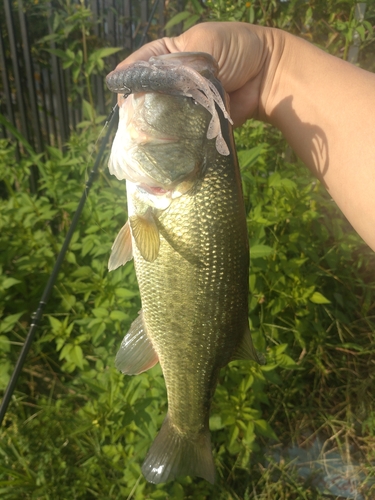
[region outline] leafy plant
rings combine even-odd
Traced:
[[[105,65],[104,59],[121,51],[122,47],[107,47],[104,41],[93,34],[94,22],[92,11],[83,2],[73,3],[68,2],[53,10],[52,16],[48,20],[50,27],[50,34],[43,37],[38,41],[37,48],[41,60],[45,57],[43,52],[47,52],[56,56],[61,59],[62,67],[71,76],[66,80],[71,82],[68,89],[68,102],[76,102],[78,98],[83,104],[83,111],[85,118],[89,118],[95,127],[96,120],[96,104],[94,96],[94,83],[92,77],[96,75],[102,75]],[[113,62],[105,70],[113,69]]]

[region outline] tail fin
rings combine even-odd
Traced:
[[[142,471],[147,481],[156,484],[173,480],[177,477],[186,475],[202,477],[213,484],[215,480],[215,468],[211,448],[210,434],[208,429],[197,435],[189,436],[181,434],[171,423],[167,414],[159,433],[155,439],[148,453],[142,466]]]

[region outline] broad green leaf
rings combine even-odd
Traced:
[[[361,41],[365,41],[366,35],[365,37],[366,33],[364,26],[357,26],[355,32],[356,30],[359,35],[360,35]]]
[[[59,333],[62,331],[63,327],[63,323],[55,317],[51,315],[49,315],[48,318],[51,325],[52,329],[54,332],[55,333]]]
[[[93,269],[89,266],[82,266],[75,271],[72,274],[73,277],[86,278],[84,279],[88,278],[93,275]]]
[[[184,21],[183,26],[183,31],[185,31],[189,29],[191,27],[196,24],[196,22],[200,19],[200,15],[196,14],[193,15]]]
[[[280,354],[284,353],[288,346],[288,344],[284,344],[286,343],[282,344],[281,344],[272,349],[274,351],[276,355],[280,355]]]
[[[190,0],[191,3],[195,12],[199,14],[201,14],[203,13],[205,9],[204,8],[199,1],[200,0]]]
[[[247,426],[244,438],[247,443],[248,444],[249,444],[255,440],[255,432],[254,434],[255,425],[253,421],[249,421],[247,424]]]
[[[92,309],[92,313],[93,313],[95,317],[101,318],[105,318],[109,316],[109,312],[106,308],[100,307],[96,308],[94,308]]]
[[[75,53],[71,50],[67,48],[65,52],[67,57],[73,61],[75,60]]]
[[[221,420],[221,416],[218,414],[214,414],[216,415],[212,415],[209,420],[209,427],[211,431],[215,431],[224,428],[224,426]]]
[[[70,352],[70,359],[81,369],[83,369],[83,361],[84,361],[82,349],[79,345],[75,345],[71,351]]]
[[[10,379],[10,373],[12,368],[11,364],[9,360],[3,360],[0,364],[0,390],[4,390],[7,386]],[[10,491],[14,488],[14,480],[10,480]]]
[[[6,333],[12,330],[20,318],[23,314],[23,312],[19,312],[21,313],[12,314],[6,317],[1,319],[0,326],[0,333]]]
[[[117,288],[115,291],[116,296],[120,298],[129,299],[133,298],[138,295],[138,291],[136,290],[131,290],[124,288]]]
[[[238,158],[241,168],[245,169],[254,166],[260,156],[265,152],[267,148],[267,144],[262,143],[255,147],[247,150],[242,150],[238,151]]]
[[[229,447],[230,447],[233,445],[237,438],[239,433],[239,427],[236,425],[234,425],[230,434]]]
[[[110,318],[113,320],[119,320],[121,321],[129,319],[129,316],[125,312],[117,310],[115,310],[110,313]]]
[[[66,60],[70,59],[70,56],[64,51],[60,49],[44,49],[46,50],[50,53],[59,57],[64,60]]]
[[[97,59],[106,57],[114,54],[124,49],[121,48],[123,47],[105,47],[107,48],[103,48],[97,49],[92,53],[90,57],[97,60]]]
[[[73,82],[76,83],[78,82],[79,76],[82,70],[81,65],[79,65],[74,68],[73,67],[72,74]]]
[[[7,337],[3,335],[0,335],[0,351],[7,352],[11,351],[10,350],[10,345],[9,341]]]
[[[330,304],[331,302],[319,292],[314,292],[312,296],[310,297],[310,301],[316,304]]]
[[[89,253],[94,247],[94,241],[91,239],[85,239],[82,246],[82,255],[83,257]]]
[[[278,438],[272,428],[265,419],[259,419],[254,421],[255,426],[257,431],[262,435],[266,437],[274,439],[274,440],[278,441]]]
[[[248,22],[252,24],[254,23],[255,15],[255,11],[253,6],[252,4],[249,8],[248,18]]]
[[[186,19],[191,16],[191,13],[188,11],[184,11],[182,12],[181,12],[172,17],[166,24],[164,28],[166,30],[185,20]]]
[[[249,281],[249,288],[251,293],[254,293],[256,290],[256,274],[250,274]]]
[[[253,259],[268,257],[270,255],[274,252],[273,248],[267,245],[257,244],[259,245],[251,245],[250,248],[250,258]]]
[[[66,69],[72,66],[74,62],[74,60],[70,59],[65,61],[64,61],[62,65],[63,69]]]
[[[15,285],[16,284],[21,283],[21,281],[17,279],[13,278],[7,278],[3,281],[2,286],[5,289],[7,289]]]
[[[68,361],[70,361],[70,354],[72,350],[74,347],[74,345],[70,343],[66,343],[68,344],[65,344],[60,353],[59,358],[60,360],[65,359]]]

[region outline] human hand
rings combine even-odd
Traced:
[[[218,77],[230,98],[230,114],[236,127],[242,124],[250,117],[264,118],[264,104],[270,89],[267,82],[272,81],[269,74],[272,69],[270,64],[274,34],[275,30],[243,23],[231,22],[213,23],[198,24],[181,35],[173,38],[164,38],[148,43],[132,54],[117,66],[117,70],[138,60],[148,61],[150,57],[164,54],[180,52],[205,52],[211,54],[217,62],[219,67]]]

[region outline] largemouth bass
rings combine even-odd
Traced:
[[[142,469],[145,478],[153,484],[168,481],[181,475],[200,476],[213,483],[215,476],[209,429],[210,404],[217,384],[220,369],[233,359],[257,359],[248,327],[248,277],[249,255],[245,213],[240,176],[225,92],[216,77],[216,63],[207,53],[179,53],[135,63],[124,70],[115,71],[106,78],[110,90],[128,95],[120,109],[119,128],[113,144],[109,165],[110,171],[120,179],[126,179],[129,218],[114,242],[109,263],[109,270],[117,268],[133,257],[142,301],[142,310],[125,337],[116,358],[116,366],[125,374],[138,374],[160,362],[168,393],[168,412],[160,431],[146,456]]]

